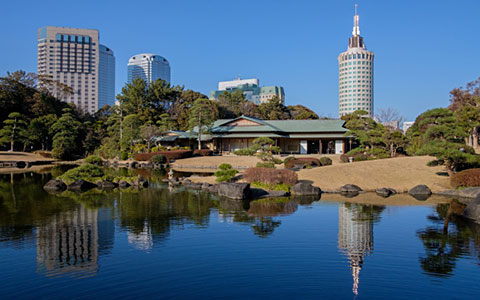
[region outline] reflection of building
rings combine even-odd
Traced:
[[[347,255],[351,265],[353,280],[353,293],[358,295],[359,274],[363,264],[364,256],[373,250],[373,218],[363,218],[361,210],[361,206],[348,206],[344,203],[339,204],[339,205],[339,211],[338,220],[339,224],[338,233],[338,248]]]
[[[47,276],[65,275],[86,276],[94,276],[98,270],[98,256],[113,247],[114,235],[114,224],[112,218],[106,218],[109,214],[107,209],[94,210],[88,209],[81,205],[72,211],[62,212],[54,216],[48,224],[37,227],[37,271],[46,273]]]

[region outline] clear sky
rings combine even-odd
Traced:
[[[391,107],[398,109],[407,120],[413,120],[420,113],[429,108],[447,106],[449,102],[449,91],[480,77],[480,46],[478,13],[480,9],[480,1],[476,0],[406,0],[400,1],[378,0],[290,0],[245,0],[241,1],[219,0],[154,0],[150,1],[96,0],[69,1],[37,0],[11,1],[3,0],[0,9],[0,76],[4,76],[6,72],[20,69],[36,73],[37,28],[47,25],[99,29],[101,43],[113,49],[116,57],[116,92],[120,91],[127,78],[127,64],[130,56],[144,52],[150,52],[166,57],[172,66],[172,83],[208,94],[212,90],[216,89],[218,81],[232,79],[238,76],[243,78],[258,77],[262,85],[281,85],[285,89],[287,105],[300,104],[306,105],[321,115],[338,117],[338,54],[346,50],[353,25],[354,4],[359,3],[360,29],[368,50],[375,51],[375,109]]]

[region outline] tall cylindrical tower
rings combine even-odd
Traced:
[[[358,110],[364,110],[368,112],[370,116],[373,116],[374,110],[374,86],[373,77],[374,53],[366,49],[363,39],[360,35],[359,22],[359,17],[357,13],[357,5],[355,5],[354,25],[352,35],[349,40],[348,50],[338,55],[339,71],[339,113],[340,117]]]

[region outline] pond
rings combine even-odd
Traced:
[[[403,298],[440,299],[445,298],[478,299],[478,279],[480,275],[480,225],[457,217],[450,218],[447,229],[443,224],[451,201],[444,199],[431,199],[425,201],[394,199],[387,201],[372,194],[350,199],[334,195],[323,195],[320,200],[304,198],[298,199],[281,198],[248,202],[219,199],[205,192],[169,188],[161,182],[162,174],[153,174],[151,187],[138,191],[133,189],[106,191],[94,190],[81,194],[66,192],[56,195],[47,194],[41,187],[53,176],[48,172],[0,175],[0,293],[3,298],[92,298],[137,298],[144,297],[167,298],[289,298],[382,299]]]

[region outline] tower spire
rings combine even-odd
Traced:
[[[360,36],[359,21],[359,17],[357,11],[358,6],[359,5],[355,4],[355,10],[354,21],[354,25],[352,33],[352,36]]]

